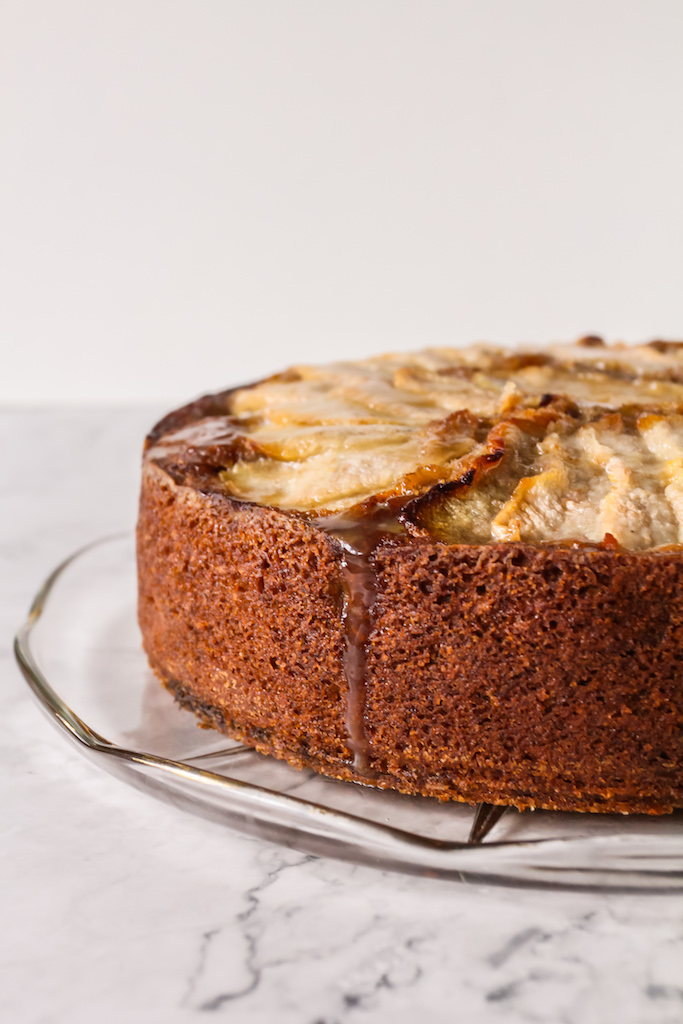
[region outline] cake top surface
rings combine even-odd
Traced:
[[[411,527],[448,543],[606,543],[636,552],[683,543],[683,343],[657,342],[635,347],[605,344],[592,336],[572,345],[515,351],[482,345],[464,349],[435,349],[318,366],[296,366],[259,383],[197,403],[155,434],[146,457],[187,480],[210,473],[213,488],[240,500],[321,516],[379,502],[402,501]]]

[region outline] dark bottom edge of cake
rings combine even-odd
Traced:
[[[565,783],[566,792],[547,784],[522,792],[501,780],[495,781],[458,777],[455,771],[436,773],[414,764],[403,766],[400,773],[382,771],[380,758],[376,758],[369,768],[359,770],[352,760],[305,748],[287,749],[273,730],[238,723],[228,717],[227,711],[200,698],[185,684],[154,669],[155,673],[180,706],[194,714],[202,727],[214,729],[266,755],[273,756],[298,769],[309,769],[327,777],[382,789],[392,789],[408,795],[421,796],[475,805],[480,802],[523,809],[540,809],[577,812],[662,815],[671,813],[683,805],[667,794],[636,793],[584,793],[572,789]]]

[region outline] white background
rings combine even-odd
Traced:
[[[438,343],[564,339],[590,331],[628,340],[683,335],[681,291],[683,244],[683,4],[678,0],[274,0],[3,0],[0,10],[0,216],[0,400],[6,403],[176,401],[274,370],[285,363]]]

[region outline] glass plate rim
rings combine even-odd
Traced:
[[[386,848],[388,860],[376,866],[406,874],[419,874],[462,881],[525,889],[664,895],[681,892],[683,888],[683,861],[680,869],[646,873],[662,880],[657,886],[625,881],[607,885],[598,882],[516,878],[481,869],[430,870],[424,866],[391,862],[392,845],[404,844],[434,853],[485,851],[489,857],[497,851],[528,850],[533,847],[567,846],[590,842],[594,837],[558,837],[489,841],[484,845],[440,839],[421,835],[395,826],[372,821],[355,814],[240,779],[230,778],[186,762],[122,746],[107,739],[93,729],[60,697],[43,672],[31,644],[32,637],[57,583],[70,566],[93,550],[113,542],[131,540],[128,530],[98,538],[76,549],[57,565],[40,586],[32,602],[27,616],[15,635],[14,652],[18,665],[33,695],[50,721],[84,753],[105,757],[97,763],[139,788],[149,789],[114,768],[114,761],[122,762],[137,771],[158,772],[191,783],[218,787],[235,798],[276,807],[279,812],[303,814],[324,831],[340,829],[342,841],[351,826],[379,849]],[[327,852],[321,855],[358,863],[369,863],[353,856]],[[601,841],[618,845],[623,836],[601,837]],[[168,795],[154,791],[156,796],[168,801]],[[601,869],[612,874],[614,868]],[[588,870],[574,867],[570,871]],[[306,844],[294,843],[299,849]]]

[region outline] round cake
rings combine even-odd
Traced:
[[[164,417],[146,439],[138,530],[139,620],[150,665],[179,702],[207,723],[264,753],[336,778],[443,799],[565,810],[665,813],[683,804],[683,343],[657,342],[637,347],[609,346],[591,336],[573,345],[521,351],[496,348],[435,349],[323,366],[297,366],[258,383],[206,396]]]

